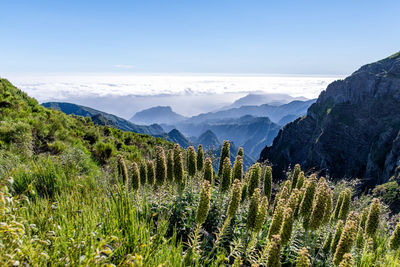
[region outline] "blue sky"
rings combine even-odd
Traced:
[[[160,73],[260,73],[340,75],[351,73],[361,65],[383,58],[400,50],[400,1],[371,1],[367,0],[325,1],[240,1],[228,0],[176,1],[172,0],[114,1],[15,1],[0,1],[0,75],[7,73],[112,73],[117,72]]]

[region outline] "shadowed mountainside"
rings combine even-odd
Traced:
[[[320,95],[316,103],[309,108],[306,116],[298,119],[284,127],[275,139],[272,146],[267,147],[261,152],[260,161],[268,161],[273,164],[275,178],[281,178],[288,167],[298,163],[304,168],[318,170],[336,179],[347,177],[355,177],[362,178],[364,186],[371,186],[385,182],[392,176],[400,161],[400,52],[389,57],[372,64],[365,65],[344,80],[339,80],[332,83]]]

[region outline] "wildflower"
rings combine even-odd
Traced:
[[[198,145],[197,156],[197,169],[198,171],[202,171],[203,170],[204,160],[204,153],[203,148],[201,144]]]
[[[261,203],[259,206],[257,214],[256,219],[254,230],[254,232],[258,232],[261,230],[266,218],[268,206],[268,200],[266,196],[265,195],[262,199]]]
[[[187,150],[187,156],[188,172],[189,176],[193,176],[196,174],[197,168],[197,163],[196,154],[195,150],[193,146],[189,146]]]
[[[232,187],[230,198],[230,200],[227,213],[228,215],[228,217],[233,218],[235,215],[239,207],[241,199],[242,189],[242,185],[240,181],[241,180],[236,179],[235,180]]]
[[[241,181],[243,177],[243,160],[241,156],[237,156],[234,163],[233,170],[232,178],[233,180],[238,179]]]
[[[297,259],[296,260],[296,267],[307,267],[311,266],[311,263],[309,258],[309,254],[306,248],[304,246],[303,248],[299,250]]]
[[[126,166],[124,159],[121,155],[119,155],[117,156],[118,160],[118,176],[122,178],[123,185],[124,184],[126,184],[128,180],[128,174]]]
[[[338,218],[342,220],[345,220],[348,214],[350,208],[351,198],[351,193],[350,189],[346,189],[344,192],[343,199],[340,209]]]
[[[379,225],[380,217],[380,203],[379,199],[375,198],[372,203],[370,207],[369,214],[366,223],[366,229],[365,227],[366,234],[370,236],[370,237],[374,236]]]
[[[332,254],[336,251],[337,245],[340,239],[341,233],[342,235],[343,227],[343,221],[339,219],[336,225],[335,231],[333,239],[331,243],[331,252]]]
[[[301,169],[299,164],[296,164],[293,171],[292,182],[292,188],[296,188],[296,187],[298,180]]]
[[[140,175],[138,166],[136,162],[133,162],[132,165],[132,178],[131,180],[132,184],[132,188],[133,190],[137,190],[140,186]]]
[[[156,161],[155,172],[156,185],[161,186],[164,184],[166,177],[166,169],[167,169],[164,150],[161,146],[158,146],[156,149],[156,158],[155,163]]]
[[[231,169],[231,165],[229,157],[228,157],[224,159],[222,175],[221,180],[220,188],[221,186],[221,191],[224,192],[228,191],[231,183],[231,176],[232,172]]]
[[[285,204],[285,200],[284,199],[280,199],[278,202],[273,215],[271,224],[269,230],[268,235],[268,239],[272,238],[272,236],[273,236],[280,233],[281,228],[283,220]]]
[[[272,185],[272,168],[269,166],[268,165],[265,169],[264,176],[264,185],[263,190],[265,197],[266,195],[269,201],[271,199]]]
[[[141,161],[139,166],[140,178],[140,184],[146,184],[147,182],[147,166],[145,161]]]
[[[396,226],[394,231],[391,236],[390,239],[389,246],[390,244],[390,249],[395,250],[397,250],[400,246],[400,221],[399,221]]]
[[[229,157],[230,153],[230,145],[229,141],[225,140],[223,143],[222,150],[221,148],[221,153],[219,162],[218,177],[221,177],[223,168],[223,163],[226,157]]]
[[[333,217],[335,220],[338,219],[339,215],[340,209],[341,208],[344,196],[344,191],[341,191],[338,198],[336,206],[334,212]]]
[[[329,188],[324,179],[320,178],[323,179],[319,184],[315,198],[312,211],[310,217],[309,225],[310,229],[315,230],[319,228],[323,221],[328,197],[328,192]]]
[[[173,163],[174,165],[173,151],[171,148],[168,152],[167,157],[167,179],[169,182],[173,182],[174,180],[174,168]]]
[[[301,171],[299,175],[299,176],[296,186],[298,190],[299,188],[299,190],[303,187],[305,179],[305,177],[304,172]]]
[[[239,147],[237,154],[237,156],[239,156],[243,157],[244,153],[244,151],[242,147]]]
[[[284,212],[284,219],[282,225],[280,234],[281,236],[281,243],[282,245],[286,245],[289,241],[291,237],[293,226],[294,219],[293,214],[293,212],[291,208],[286,208]]]
[[[149,160],[147,163],[147,178],[148,184],[153,185],[154,185],[155,181],[155,171],[154,162]]]
[[[250,169],[249,172],[249,176],[248,191],[248,195],[251,196],[252,196],[255,189],[259,187],[260,181],[260,172],[261,170],[260,165],[259,163],[255,163]]]
[[[325,253],[328,253],[330,250],[333,237],[333,236],[332,232],[329,232],[328,236],[325,240],[324,245],[323,243],[323,248],[322,248]]]
[[[273,235],[269,244],[268,249],[267,262],[266,266],[270,266],[279,267],[281,266],[280,260],[281,248],[281,239],[279,235]]]
[[[343,259],[339,265],[339,267],[353,267],[354,265],[354,261],[352,255],[350,253],[346,253],[343,257]]]
[[[260,199],[260,190],[257,188],[251,197],[248,210],[247,219],[247,223],[246,225],[247,229],[251,230],[255,227],[258,210],[259,203]]]
[[[335,265],[339,265],[343,259],[343,257],[345,254],[350,252],[354,242],[356,233],[357,227],[354,221],[350,220],[348,220],[345,225],[343,229],[343,231],[340,237],[339,242],[336,248],[336,251],[333,258],[333,262]]]
[[[203,179],[209,181],[211,185],[212,183],[213,185],[213,171],[211,158],[207,157],[205,161],[205,164],[203,174]]]
[[[210,181],[205,180],[204,179],[202,188],[200,194],[200,199],[197,211],[196,219],[196,223],[199,225],[203,224],[206,221],[209,209],[211,193],[211,186],[209,182]]]
[[[300,210],[300,214],[303,218],[303,225],[305,229],[308,229],[309,218],[311,214],[313,206],[313,201],[316,188],[316,178],[317,177],[313,176],[307,180],[306,190],[305,188],[304,196],[302,201]]]
[[[175,144],[174,149],[174,173],[174,178],[176,183],[181,186],[184,184],[184,174],[183,159],[181,149],[179,145],[180,144]]]

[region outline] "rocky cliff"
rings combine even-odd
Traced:
[[[279,179],[288,167],[300,162],[304,169],[319,171],[330,176],[335,179],[344,178],[362,178],[365,186],[372,186],[386,181],[394,174],[396,167],[400,165],[400,52],[382,60],[364,66],[345,79],[333,82],[320,95],[317,101],[307,110],[307,115],[288,124],[281,130],[271,146],[264,148],[260,156],[260,161],[268,161],[274,165],[274,176]]]

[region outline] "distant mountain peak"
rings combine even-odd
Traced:
[[[229,106],[225,108],[237,108],[243,106],[258,106],[264,104],[274,105],[278,106],[279,105],[286,104],[295,100],[307,101],[308,99],[304,97],[293,97],[287,94],[271,93],[250,93],[245,96],[236,100],[234,103]]]
[[[183,120],[187,118],[173,111],[171,107],[169,106],[156,106],[138,112],[133,116],[130,119],[131,122],[142,124],[146,124],[146,125],[154,123],[165,124],[172,124]]]

